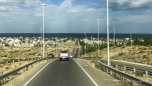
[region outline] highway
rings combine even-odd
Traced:
[[[94,84],[83,71],[77,64],[73,59],[70,59],[70,61],[62,61],[56,60],[51,63],[44,68],[41,72],[28,83],[24,86],[95,86]]]
[[[108,77],[104,74],[97,70],[93,68],[85,62],[85,60],[77,58],[80,56],[78,55],[79,49],[77,48],[75,49],[73,49],[72,53],[74,57],[75,58],[70,58],[70,60],[68,61],[59,61],[59,59],[55,59],[55,60],[49,62],[37,71],[27,79],[22,82],[18,85],[21,86],[116,86],[116,84],[112,83],[105,83],[104,80],[109,78],[111,77]],[[78,44],[78,42],[75,43]],[[75,52],[75,56],[74,54]]]

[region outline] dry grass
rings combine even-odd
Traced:
[[[0,50],[0,62],[7,61],[13,59],[23,59],[30,58],[34,58],[39,54],[43,52],[41,52],[42,48],[40,47],[1,47]],[[70,49],[70,52],[73,47],[71,46],[74,46],[74,42],[68,43],[68,42],[62,45],[63,46],[53,47],[45,47],[45,56],[46,58],[47,54],[52,53],[56,56],[54,57],[58,57],[59,53],[61,50],[65,50]],[[6,64],[0,64],[0,74],[4,73],[2,72],[7,72],[15,69],[16,68],[26,64],[30,62],[28,61],[23,61],[21,62],[15,62],[14,64],[10,63]]]
[[[152,46],[147,46],[149,47],[143,46],[124,46],[122,47],[117,47],[113,48],[115,47],[110,47],[110,58],[116,60],[120,60],[139,63],[145,64],[152,65]],[[107,49],[104,49],[99,51],[100,52],[99,55],[100,56],[104,59],[107,59]],[[97,51],[94,52],[85,54],[87,55],[86,56],[90,57],[90,56],[94,57],[92,56],[97,56]],[[83,57],[84,57],[84,55],[80,56]]]

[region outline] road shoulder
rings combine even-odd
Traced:
[[[73,59],[85,70],[91,77],[98,85],[99,86],[115,86],[119,85],[113,82],[106,82],[109,80],[114,80],[114,78],[106,73],[101,71],[102,70],[97,69],[93,67],[91,67],[93,66],[89,64],[89,61],[82,59]]]

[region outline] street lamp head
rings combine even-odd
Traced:
[[[99,19],[96,20],[99,21]]]
[[[41,6],[46,6],[46,4],[41,4]]]

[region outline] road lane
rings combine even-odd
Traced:
[[[73,60],[74,59],[70,59],[70,61],[59,61],[58,59],[54,61],[44,68],[43,71],[42,71],[34,78],[25,86],[96,86],[93,83],[83,71]]]

